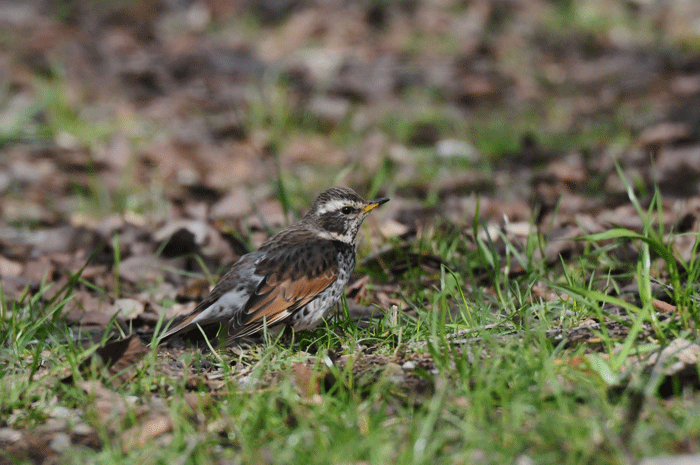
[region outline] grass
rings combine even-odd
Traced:
[[[51,444],[60,421],[55,408],[66,408],[75,416],[57,431],[70,433],[73,443],[58,459],[63,463],[193,464],[212,463],[397,463],[406,464],[469,463],[618,464],[673,452],[694,452],[700,447],[700,404],[697,391],[677,378],[671,394],[663,398],[657,393],[664,371],[646,369],[643,361],[679,337],[695,342],[699,320],[697,287],[700,261],[680,259],[671,246],[682,236],[663,225],[660,194],[648,193],[646,205],[625,180],[628,197],[645,226],[635,231],[619,228],[580,238],[581,249],[561,261],[544,261],[549,231],[534,231],[522,241],[485,227],[477,209],[469,230],[436,221],[409,244],[394,243],[399,259],[431,254],[441,258],[443,266],[427,270],[414,265],[398,276],[371,264],[358,271],[371,274],[373,284],[397,284],[396,296],[407,302],[406,310],[377,308],[385,314],[367,328],[350,319],[348,308],[317,329],[237,351],[170,350],[151,346],[124,380],[98,363],[83,365],[104,342],[82,345],[85,334],[61,320],[65,307],[83,288],[113,297],[129,297],[121,278],[121,235],[113,235],[114,261],[111,290],[99,289],[76,273],[59,292],[45,284],[10,302],[0,291],[0,424]],[[417,112],[392,109],[376,125],[391,143],[408,145],[416,172],[411,181],[423,187],[442,170],[470,169],[469,161],[436,162],[433,145],[417,143],[415,135],[428,128],[439,138],[459,138],[473,143],[488,164],[507,154],[518,155],[524,135],[532,134],[539,145],[555,152],[607,142],[607,147],[630,147],[632,136],[626,128],[636,108],[623,102],[613,116],[576,125],[568,103],[542,102],[543,111],[484,108],[455,115],[432,91],[418,86],[403,91],[402,102]],[[333,127],[296,105],[291,86],[273,72],[261,91],[251,88],[247,108],[239,109],[248,133],[265,132],[271,158],[269,178],[285,213],[295,213],[310,203],[310,181],[282,168],[279,155],[290,137],[321,134],[339,147],[363,140],[352,128],[352,114]],[[40,97],[0,130],[0,146],[68,134],[67,140],[93,154],[117,128],[115,121],[93,121],[66,99],[60,71],[52,81],[35,83]],[[163,209],[165,193],[157,188],[144,198],[141,186],[129,183],[130,167],[118,192],[108,191],[94,174],[75,188],[83,209],[104,213]],[[369,175],[360,162],[338,168],[322,181],[324,186],[361,178],[366,196],[392,194],[401,163],[384,154],[383,162]],[[603,15],[591,16],[566,1],[542,27],[562,32],[554,37],[610,31],[611,23]],[[678,317],[662,319],[653,304],[652,278],[668,284]],[[410,55],[432,48],[422,34],[412,34],[400,46]],[[621,332],[605,324],[590,330],[583,343],[574,339],[573,330],[592,321],[621,324]],[[0,448],[0,460],[34,464],[33,449],[23,454]],[[87,425],[95,436],[82,447],[75,423]],[[457,44],[445,37],[436,37],[441,52],[452,55]],[[144,427],[163,420],[171,425],[156,435]],[[441,197],[431,190],[423,206],[437,205]],[[631,296],[622,291],[631,285],[639,290]],[[546,300],[538,286],[557,296]],[[73,384],[59,381],[73,375]],[[570,340],[552,337],[558,332]]]
[[[437,223],[423,232],[404,252],[437,255],[445,265],[428,273],[417,266],[396,277],[373,269],[373,282],[394,281],[409,307],[364,329],[348,318],[347,309],[327,325],[295,336],[293,343],[277,340],[239,352],[228,350],[205,354],[190,349],[181,353],[151,348],[125,383],[99,365],[84,370],[80,363],[97,350],[97,345],[85,346],[59,316],[82,282],[79,272],[56,294],[44,287],[16,301],[0,300],[0,366],[5,382],[0,385],[0,424],[41,436],[57,406],[69,409],[96,434],[91,447],[73,445],[60,459],[65,463],[315,463],[510,463],[528,458],[535,463],[624,463],[645,456],[697,447],[700,428],[696,393],[679,385],[673,396],[664,400],[655,394],[662,377],[637,368],[630,374],[629,367],[679,336],[691,339],[698,321],[697,290],[681,283],[698,281],[700,263],[680,261],[670,246],[677,236],[665,232],[658,193],[645,209],[627,183],[628,197],[645,225],[642,231],[617,229],[582,238],[583,252],[569,261],[547,263],[540,259],[547,244],[546,232],[534,232],[519,244],[503,233],[486,233],[476,211],[471,232]],[[493,158],[518,151],[521,135],[536,124],[525,115],[512,121],[495,112],[470,124],[454,125],[438,111],[427,111],[414,119],[388,118],[384,126],[391,138],[406,142],[417,125],[432,124],[442,137],[471,138],[479,150]],[[278,95],[251,103],[249,127],[269,129],[273,146],[297,131],[314,131],[313,122],[288,113],[284,90]],[[629,329],[621,338],[602,325],[591,337],[591,344],[566,344],[551,337],[549,330],[565,333],[591,319],[602,321],[620,320]],[[297,212],[300,183],[282,169],[273,149],[275,192],[286,213]],[[656,321],[650,284],[651,277],[670,283],[680,318]],[[394,188],[395,165],[387,158],[365,183],[368,197]],[[58,99],[49,104],[51,131],[81,127],[83,122]],[[616,128],[595,129],[574,139],[543,133],[545,147],[578,145]],[[417,149],[419,178],[431,179],[437,168],[430,148]],[[113,291],[97,290],[120,297],[120,236],[114,235]],[[150,437],[138,429],[158,418],[169,421],[168,432]],[[104,212],[114,210],[115,201],[88,191],[85,200]],[[543,300],[532,291],[539,282],[560,295],[555,301]],[[630,282],[639,285],[639,301],[621,298],[619,291]],[[637,252],[634,263],[624,263],[619,252],[631,244]],[[86,147],[100,142],[85,132],[75,132]],[[652,326],[652,338],[637,338],[647,324]],[[340,127],[332,137],[344,141],[348,127]],[[100,383],[102,391],[87,391],[84,382]],[[76,379],[74,385],[58,382],[69,373]],[[348,168],[333,175],[337,182],[350,173]],[[15,456],[11,459],[31,464],[30,457]],[[174,373],[166,368],[173,364],[184,367]],[[624,308],[627,320],[613,310]],[[99,409],[107,402],[114,412]],[[118,207],[126,209],[128,194]]]
[[[41,429],[56,405],[72,409],[97,432],[99,448],[74,447],[61,460],[66,463],[207,463],[231,460],[237,463],[508,463],[527,457],[537,463],[625,463],[636,458],[694,445],[700,431],[696,393],[682,388],[665,401],[655,394],[662,377],[637,368],[632,381],[627,367],[677,337],[689,337],[697,320],[696,289],[680,284],[700,273],[698,262],[684,263],[674,255],[659,219],[659,194],[644,210],[630,188],[630,197],[645,225],[642,233],[618,229],[582,238],[587,245],[585,253],[570,262],[544,264],[534,258],[544,238],[532,235],[521,247],[504,235],[493,237],[481,234],[476,221],[473,243],[454,231],[435,229],[411,247],[413,252],[440,254],[452,263],[432,275],[410,269],[399,281],[411,311],[398,321],[390,316],[367,328],[359,328],[345,313],[316,330],[297,334],[292,344],[277,339],[241,352],[202,353],[189,350],[178,355],[152,347],[128,382],[112,384],[115,377],[103,369],[81,370],[78,365],[97,347],[81,347],[58,316],[79,283],[79,273],[51,299],[43,299],[44,290],[15,302],[2,301],[0,364],[7,380],[0,387],[0,422],[13,428]],[[565,333],[589,317],[603,322],[620,318],[612,309],[626,309],[628,332],[620,339],[604,329],[591,337],[601,344],[568,346],[549,337],[547,330],[560,329]],[[680,319],[655,321],[649,284],[652,270],[662,270],[672,288]],[[100,396],[80,388],[82,381],[98,381],[126,407],[107,423],[98,409]],[[171,431],[133,446],[133,432],[150,414],[166,418],[172,425]],[[639,251],[637,262],[622,274],[615,252],[621,241],[634,241]],[[638,304],[610,293],[631,281],[637,282],[640,291]],[[549,302],[534,297],[532,287],[538,281],[561,293],[561,299]],[[171,376],[164,368],[170,359],[186,367],[180,376]],[[654,339],[641,340],[637,337],[645,323],[652,324]],[[518,277],[509,276],[507,263],[520,264],[524,271]],[[494,293],[485,293],[475,283],[478,276],[490,283]],[[67,370],[77,379],[75,385],[56,382]],[[463,330],[471,342],[459,342],[451,334]],[[424,382],[420,393],[408,382],[408,378]],[[426,366],[406,362],[429,360]]]

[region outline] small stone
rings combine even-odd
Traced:
[[[383,372],[384,376],[385,376],[387,381],[394,384],[399,384],[403,382],[404,378],[402,367],[394,363],[390,362],[385,365]]]
[[[314,115],[322,121],[330,123],[335,126],[340,125],[350,109],[350,103],[348,100],[340,98],[317,96],[310,101],[309,108],[310,113]]]
[[[73,428],[73,433],[77,435],[86,436],[90,435],[93,431],[93,429],[89,424],[85,423],[77,423]]]
[[[249,375],[241,378],[238,382],[238,387],[243,390],[248,391],[252,391],[259,384],[256,379]]]
[[[516,465],[534,465],[534,460],[528,456],[524,454],[523,454],[516,457],[515,462]]]
[[[0,428],[0,443],[4,443],[9,444],[15,443],[19,441],[24,437],[21,431],[6,427],[4,428]]]
[[[436,153],[439,158],[446,159],[458,158],[470,161],[477,161],[479,158],[479,154],[476,148],[467,142],[455,139],[445,139],[437,142],[435,147]]]
[[[196,184],[200,181],[200,177],[198,172],[193,169],[189,168],[183,168],[178,170],[176,176],[178,183],[183,186],[191,186]]]
[[[18,262],[13,261],[0,256],[0,276],[7,277],[14,277],[19,276],[22,272],[24,268],[22,264]]]
[[[42,431],[51,432],[65,431],[68,427],[68,420],[61,418],[53,418],[49,417],[41,426]]]
[[[250,196],[246,190],[242,188],[238,188],[231,191],[211,207],[211,215],[216,218],[238,218],[247,216],[252,210]]]
[[[65,131],[61,131],[56,134],[54,138],[54,142],[61,148],[68,150],[76,150],[80,148],[80,143],[78,139],[73,135]]]
[[[405,362],[404,362],[402,366],[402,369],[406,371],[413,370],[416,368],[417,364],[415,361],[410,360]]]
[[[67,419],[71,416],[72,412],[69,408],[61,406],[55,406],[51,411],[49,415],[53,418],[60,419]]]
[[[113,305],[112,314],[117,313],[123,318],[127,320],[131,320],[136,318],[143,313],[145,308],[145,304],[139,300],[128,298],[124,298],[120,299],[116,299]]]
[[[380,231],[383,237],[398,237],[407,233],[411,229],[405,224],[389,219],[380,224]]]
[[[62,432],[60,432],[55,434],[52,440],[50,441],[49,446],[53,451],[60,453],[65,451],[71,447],[72,443],[69,435]]]
[[[194,31],[200,32],[205,30],[205,29],[211,20],[211,12],[203,2],[196,2],[191,5],[186,14],[187,25]]]
[[[9,2],[0,10],[0,21],[14,25],[19,25],[28,24],[36,18],[37,13],[34,6],[18,2],[15,5]]]
[[[671,455],[648,458],[643,459],[638,463],[641,465],[690,465],[697,464],[700,459],[700,454],[684,454],[680,455]]]

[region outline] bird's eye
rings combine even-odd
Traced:
[[[349,206],[345,206],[341,208],[340,212],[347,215],[353,212],[353,208]]]

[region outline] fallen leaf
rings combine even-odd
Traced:
[[[22,272],[24,268],[22,264],[8,259],[0,255],[0,277],[6,278],[7,277],[15,277],[19,276]]]
[[[319,386],[319,375],[305,364],[296,361],[292,366],[292,373],[294,382],[298,392],[303,397],[308,397],[314,394],[319,394],[320,391]]]
[[[123,432],[121,439],[122,443],[122,451],[126,454],[137,448],[144,447],[149,441],[173,430],[173,424],[170,416],[161,415],[147,420],[143,423],[132,427]]]
[[[150,351],[141,341],[137,336],[133,334],[123,339],[108,342],[103,346],[97,349],[92,357],[85,360],[80,364],[79,369],[83,373],[89,369],[96,357],[103,366],[106,367],[110,375],[116,376],[113,381],[113,387],[124,383],[130,379],[134,374],[133,366],[141,360]],[[73,383],[72,374],[63,379],[64,383]]]

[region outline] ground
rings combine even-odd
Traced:
[[[103,1],[5,0],[0,7],[0,336],[0,463],[638,463],[679,463],[700,448],[698,244],[700,209],[700,6],[693,2],[551,2],[543,0],[406,1]],[[154,337],[170,319],[189,312],[236,259],[303,215],[319,192],[333,185],[348,185],[367,198],[392,198],[368,217],[359,236],[358,264],[342,304],[323,326],[311,331],[262,337],[222,348],[215,330],[158,344]]]

